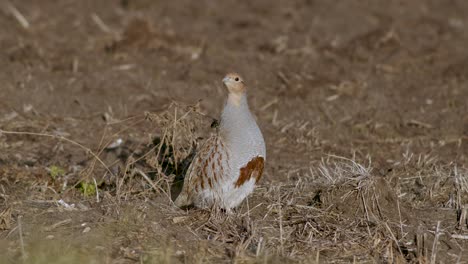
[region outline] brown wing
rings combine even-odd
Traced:
[[[250,180],[253,176],[255,179],[255,183],[257,184],[261,177],[263,173],[264,165],[264,158],[259,156],[257,156],[249,161],[245,166],[240,169],[240,175],[238,179],[235,183],[235,187],[239,187],[243,185],[246,181]]]
[[[183,206],[191,204],[192,202],[193,195],[207,188],[211,189],[216,188],[218,181],[223,177],[225,168],[224,167],[224,161],[228,159],[224,144],[221,138],[216,135],[213,135],[206,141],[194,159],[188,170],[184,181],[184,185],[181,193],[175,202],[177,206]]]

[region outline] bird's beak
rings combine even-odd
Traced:
[[[231,79],[227,76],[225,77],[224,77],[222,81],[224,82],[222,83],[225,83],[229,81]]]

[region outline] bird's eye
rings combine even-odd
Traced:
[[[239,78],[237,77],[236,76],[235,81],[239,81]]]

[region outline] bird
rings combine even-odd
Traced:
[[[247,100],[247,87],[242,77],[236,73],[229,73],[221,80],[228,92],[227,100],[222,111],[216,133],[211,136],[201,145],[187,171],[181,192],[174,202],[176,206],[181,207],[193,206],[204,209],[215,207],[230,211],[240,205],[245,198],[252,193],[262,176],[266,157],[266,149],[263,136],[255,118],[249,108]]]

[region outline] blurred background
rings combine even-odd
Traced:
[[[218,260],[247,259],[251,256],[278,256],[291,261],[308,259],[308,254],[326,251],[324,260],[363,260],[402,261],[440,257],[447,263],[457,260],[466,240],[455,241],[446,235],[445,248],[433,251],[434,239],[427,230],[435,230],[438,221],[455,230],[466,230],[460,219],[468,192],[466,165],[468,150],[468,2],[460,0],[374,1],[322,1],[304,0],[282,1],[183,1],[118,0],[1,1],[0,6],[0,128],[4,131],[24,131],[54,135],[46,136],[0,133],[0,210],[10,224],[0,229],[0,236],[11,251],[10,261],[22,252],[13,229],[18,226],[17,216],[24,215],[29,226],[50,226],[68,219],[63,228],[54,227],[58,234],[41,234],[34,238],[76,236],[78,241],[89,241],[78,227],[83,223],[104,222],[92,229],[120,239],[109,246],[100,245],[111,260],[140,261],[148,254],[147,239],[167,238],[163,259],[187,261],[190,250],[201,251],[179,241],[191,240],[210,245],[202,257],[194,256],[195,260]],[[169,216],[178,217],[180,213],[168,205],[156,191],[149,196],[158,209],[165,203],[165,211],[148,220],[145,214],[156,214],[145,204],[151,189],[145,180],[137,184],[146,191],[118,193],[120,174],[124,167],[113,160],[125,161],[137,148],[142,154],[164,127],[150,122],[146,112],[161,113],[173,108],[172,101],[184,105],[195,105],[207,117],[200,121],[200,137],[206,137],[212,118],[218,118],[226,96],[221,80],[226,72],[239,72],[247,82],[250,106],[264,134],[268,159],[260,193],[253,197],[266,224],[254,232],[239,221],[229,226],[242,233],[212,242],[209,230],[192,228],[194,237],[177,237],[184,226],[174,227],[174,222],[158,223]],[[352,222],[356,213],[338,210],[346,216],[330,227],[331,220],[321,220],[328,228],[321,229],[308,218],[319,213],[291,212],[284,220],[306,219],[301,228],[309,224],[328,235],[310,235],[318,240],[312,243],[297,228],[278,238],[277,214],[269,222],[265,214],[277,200],[276,191],[297,197],[282,205],[301,204],[311,206],[320,193],[329,193],[321,202],[331,206],[345,198],[329,188],[338,184],[317,168],[329,165],[330,155],[344,157],[364,166],[371,175],[384,179],[383,189],[393,191],[390,195],[408,214],[376,217],[390,222],[388,226],[376,224],[361,231],[379,240],[344,254],[341,249],[370,240],[364,235],[351,234],[338,245],[330,239],[331,234],[347,229],[344,218]],[[69,203],[83,203],[90,213],[83,219],[59,213],[32,217],[53,205],[32,206],[25,201],[56,201],[66,197]],[[145,217],[133,221],[141,237],[109,231],[107,225],[123,220],[122,200],[131,208],[140,208]],[[106,179],[106,170],[94,159],[82,148],[60,139],[66,137],[98,154],[118,179]],[[82,170],[91,168],[85,176],[99,183],[106,181],[107,187],[95,186],[92,197],[86,197]],[[428,250],[424,256],[414,238],[417,234],[425,237]],[[57,171],[74,179],[67,183],[50,178]],[[103,150],[109,143],[122,144],[118,153]],[[63,191],[64,186],[81,186],[82,190]],[[349,166],[342,179],[355,176]],[[421,224],[429,237],[416,232]],[[390,240],[388,230],[396,230],[397,236]],[[431,214],[436,208],[448,212]],[[359,198],[354,207],[363,209]],[[191,137],[191,143],[198,144],[197,137]],[[285,186],[274,191],[270,186]],[[129,209],[128,215],[140,215]],[[101,204],[112,200],[106,208]],[[392,252],[401,257],[390,258]]]

